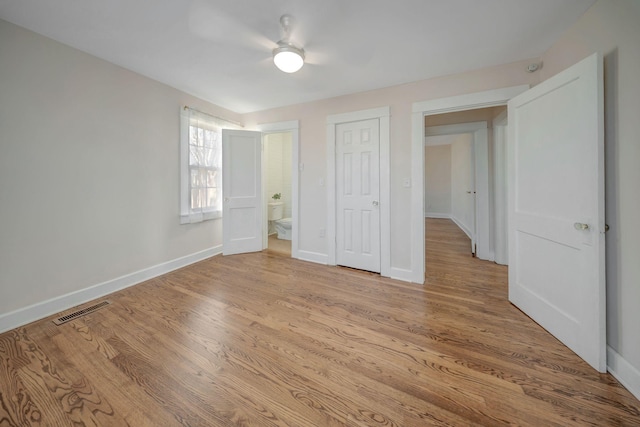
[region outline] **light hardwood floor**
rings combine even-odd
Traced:
[[[278,239],[276,234],[268,236],[268,250],[273,252],[277,252],[290,257],[291,255],[291,241],[289,240]]]
[[[449,426],[485,425],[576,426],[640,425],[640,403],[609,375],[600,375],[507,301],[506,268],[471,258],[467,239],[449,220],[428,220],[427,283],[423,286],[384,279],[375,274],[296,261],[272,251],[210,259],[111,295],[112,305],[59,327],[47,319],[0,335],[0,426],[54,425],[153,426]]]

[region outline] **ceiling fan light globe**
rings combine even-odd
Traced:
[[[301,69],[304,64],[304,52],[294,46],[287,45],[276,48],[273,53],[273,61],[277,68],[286,73],[293,73]]]

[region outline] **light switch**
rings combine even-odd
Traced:
[[[325,184],[325,179],[323,178],[319,178],[319,182],[318,180],[319,186],[323,187]]]
[[[411,182],[410,178],[404,178],[403,183],[403,187],[408,188],[412,187],[411,186]]]

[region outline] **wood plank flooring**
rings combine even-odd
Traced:
[[[218,256],[111,295],[112,305],[59,327],[46,319],[0,335],[0,426],[428,426],[518,425],[529,426],[599,426],[640,425],[640,403],[611,376],[596,372],[507,301],[506,268],[470,257],[468,239],[448,220],[427,221],[427,279],[425,287],[381,278],[376,274],[297,261],[272,251],[227,257]]]
[[[274,252],[278,252],[291,258],[292,246],[291,241],[289,240],[277,239],[277,235],[273,234],[268,237],[268,251]]]

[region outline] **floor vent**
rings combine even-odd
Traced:
[[[97,310],[110,304],[111,301],[105,300],[91,306],[81,309],[69,314],[53,319],[53,321],[56,325],[60,325],[93,312],[97,311]]]

